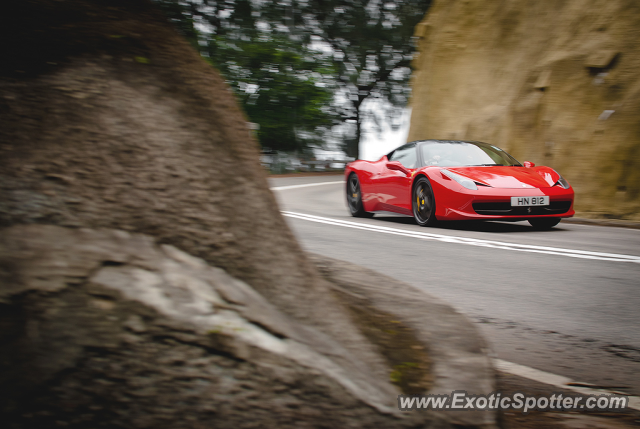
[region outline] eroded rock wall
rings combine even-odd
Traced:
[[[444,393],[462,389],[484,394],[495,390],[490,361],[473,325],[450,308],[394,280],[347,269],[332,270],[333,263],[324,261],[322,275],[304,254],[283,219],[258,161],[258,150],[236,101],[218,73],[201,59],[147,0],[26,0],[12,5],[13,13],[0,15],[0,284],[0,413],[9,428],[53,427],[199,428],[208,427],[495,427],[496,413],[404,413],[397,410],[397,394],[406,389]],[[402,332],[401,340],[375,341],[375,329],[360,320],[379,322],[380,318]],[[376,290],[369,304],[365,290]],[[434,341],[432,367],[429,342]]]
[[[496,428],[496,412],[484,411],[402,412],[397,409],[397,390],[388,376],[375,376],[361,358],[315,327],[292,320],[246,283],[172,246],[158,243],[153,237],[119,230],[76,228],[31,224],[0,228],[0,411],[6,428],[65,427],[153,428],[358,427],[413,428]],[[404,283],[354,265],[314,255],[312,261],[353,316],[353,320],[373,341],[395,371],[401,385],[416,393],[446,394],[461,389],[487,394],[495,390],[493,372],[484,341],[471,322],[448,305]]]
[[[232,93],[215,69],[205,62],[147,0],[115,2],[31,0],[20,3],[12,21],[0,27],[3,60],[0,69],[0,226],[35,223],[88,228],[110,228],[146,234],[201,258],[251,285],[282,311],[300,321],[320,326],[329,335],[349,335],[347,318],[309,264],[279,212],[275,198],[269,190],[265,173],[259,163],[259,149]],[[347,346],[366,343],[355,331]],[[325,317],[329,307],[334,317]]]
[[[184,427],[326,427],[359,421],[362,427],[408,425],[394,408],[396,391],[387,379],[371,377],[363,363],[334,340],[314,328],[291,320],[245,283],[172,246],[158,245],[152,237],[115,230],[77,229],[46,225],[20,225],[0,230],[0,316],[0,413],[7,428],[66,426],[71,427]]]
[[[382,380],[393,393],[384,359],[351,321],[350,315],[305,256],[282,218],[259,162],[258,145],[248,129],[246,119],[226,83],[171,26],[150,1],[54,0],[30,0],[13,4],[10,13],[0,16],[0,201],[0,245],[19,256],[21,250],[16,243],[6,243],[9,228],[25,225],[42,225],[91,230],[109,229],[141,234],[199,258],[249,286],[293,325],[308,325],[346,350],[371,379]],[[85,266],[78,275],[79,288],[68,288],[31,306],[32,292],[8,293],[0,300],[1,354],[13,352],[6,335],[24,336],[27,344],[11,362],[33,359],[28,365],[5,368],[0,375],[0,391],[12,393],[17,407],[30,406],[38,413],[56,401],[29,402],[34,396],[28,391],[15,393],[16,385],[4,376],[13,372],[16,380],[24,380],[50,366],[51,355],[67,366],[52,368],[48,375],[58,383],[73,383],[50,394],[60,399],[70,392],[82,396],[82,389],[90,389],[92,407],[106,400],[105,413],[114,412],[104,394],[110,390],[85,385],[91,374],[78,381],[64,371],[80,371],[88,351],[101,356],[116,348],[126,362],[159,358],[163,335],[174,335],[159,328],[149,340],[150,355],[135,343],[102,341],[99,310],[83,288],[92,271]],[[3,294],[21,282],[8,265],[0,263],[0,290]],[[248,365],[240,375],[228,372],[228,384],[242,384],[243,378],[257,380],[262,369]],[[137,377],[135,369],[129,372],[125,364],[115,369],[117,389]],[[253,391],[255,384],[250,383],[230,393],[238,398]],[[175,402],[180,413],[187,412],[178,392],[165,403]],[[30,349],[33,338],[51,338],[42,348]],[[277,372],[281,361],[256,358],[252,361],[272,365]],[[198,391],[198,374],[183,391]],[[82,250],[63,264],[81,263]],[[116,320],[107,335],[125,330]],[[128,274],[153,278],[136,268]],[[120,276],[118,281],[125,289],[131,279]],[[62,239],[58,253],[71,252]],[[159,384],[152,382],[149,404]],[[37,248],[24,258],[38,259]],[[224,351],[211,344],[211,355]],[[79,338],[74,324],[85,328]],[[41,277],[45,286],[51,280],[48,274]],[[59,313],[49,318],[48,306]],[[7,335],[6,324],[17,330]],[[48,383],[49,378],[37,378],[35,382]],[[53,237],[41,244],[57,244]],[[320,385],[327,376],[317,373]],[[159,413],[162,406],[144,412]],[[332,393],[320,394],[330,402]],[[46,388],[35,383],[34,391]],[[107,298],[101,305],[112,306]],[[87,243],[86,252],[95,250]],[[169,322],[176,317],[164,315]]]
[[[527,160],[557,168],[575,188],[577,215],[587,217],[615,217],[640,220],[640,46],[640,3],[632,0],[570,0],[559,2],[534,2],[523,0],[435,0],[423,22],[415,28],[419,40],[419,55],[414,62],[412,116],[409,140],[432,138],[471,139],[492,142],[502,147],[521,161]]]

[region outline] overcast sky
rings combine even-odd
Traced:
[[[364,126],[365,132],[360,143],[360,157],[361,159],[374,161],[401,145],[405,143],[408,135],[411,111],[411,109],[407,108],[401,119],[401,125],[399,129],[393,130],[389,124],[382,124],[382,133],[376,133],[371,126]]]

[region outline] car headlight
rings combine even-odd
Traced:
[[[472,180],[463,176],[457,174],[443,168],[440,172],[461,185],[466,188],[472,190],[478,190],[476,183]]]
[[[560,174],[556,172],[559,177],[554,186],[558,185],[565,189],[569,189],[570,185]]]

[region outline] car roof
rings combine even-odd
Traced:
[[[469,143],[478,144],[491,145],[488,143],[479,141],[467,140],[453,140],[431,139],[426,139],[424,140],[417,140],[407,143],[408,144],[413,144],[429,142],[440,143]]]

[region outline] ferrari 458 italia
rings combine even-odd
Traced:
[[[400,147],[375,162],[358,160],[348,164],[345,171],[347,204],[352,215],[358,217],[369,217],[379,210],[413,216],[418,224],[424,226],[447,220],[494,220],[509,221],[528,220],[533,227],[541,229],[551,228],[559,223],[562,218],[574,216],[573,204],[574,192],[569,183],[554,169],[526,162],[522,164],[500,148],[487,143],[468,141],[426,140],[411,142]]]

